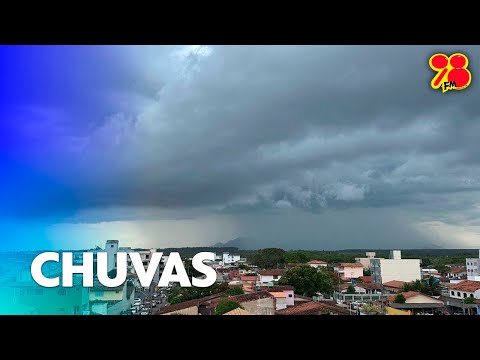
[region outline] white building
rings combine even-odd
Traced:
[[[312,260],[308,262],[307,261],[307,265],[309,265],[309,266],[317,269],[320,268],[326,268],[328,265],[328,263],[324,261],[318,260]]]
[[[279,281],[282,276],[285,272],[285,270],[281,269],[272,269],[270,270],[263,270],[258,272],[259,276],[259,281],[257,285],[260,286],[269,286],[273,285],[273,282]]]
[[[116,255],[118,251],[119,244],[119,240],[107,240],[106,242],[105,249],[106,253],[107,251],[107,268],[108,272],[109,272],[115,268],[116,268]]]
[[[370,266],[372,273],[372,279],[374,283],[381,284],[394,280],[406,282],[411,282],[417,280],[421,280],[421,274],[420,259],[401,259],[401,250],[391,250],[389,259],[380,259],[376,258],[370,259]]]
[[[466,259],[466,263],[467,279],[473,281],[480,281],[480,249],[479,252],[479,258],[468,258]]]
[[[449,296],[453,298],[460,299],[464,299],[470,297],[477,299],[480,299],[480,281],[463,280],[456,284],[449,287]]]
[[[382,259],[376,257],[376,252],[366,252],[366,257],[362,258],[355,258],[355,261],[361,263],[365,269],[370,269],[370,260],[373,259]]]
[[[232,264],[240,261],[240,255],[231,255],[227,252],[224,252],[222,257],[223,265]]]

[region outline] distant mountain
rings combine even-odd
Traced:
[[[257,240],[253,238],[245,237],[237,237],[237,238],[230,240],[226,242],[219,242],[211,246],[214,247],[235,247],[239,249],[240,250],[255,250],[259,248],[259,245]]]

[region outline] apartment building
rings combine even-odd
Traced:
[[[371,259],[371,267],[373,283],[381,284],[395,280],[397,281],[410,282],[417,280],[421,280],[421,274],[420,259],[402,259],[400,250],[391,250],[389,259],[381,259],[375,258]]]

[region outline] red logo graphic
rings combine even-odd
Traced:
[[[467,56],[461,53],[454,53],[449,58],[446,54],[438,53],[431,56],[429,60],[429,64],[432,70],[436,71],[437,73],[431,81],[431,87],[434,89],[442,88],[443,94],[449,90],[462,90],[466,88],[470,85],[472,77],[470,72],[467,68],[469,63]]]

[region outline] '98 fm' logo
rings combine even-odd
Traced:
[[[437,73],[431,81],[431,87],[434,89],[442,88],[442,92],[444,93],[449,90],[462,90],[468,87],[471,82],[471,72],[467,69],[468,65],[468,57],[461,53],[454,53],[449,58],[446,54],[438,53],[431,56],[429,60],[429,64],[432,70],[436,71]]]

